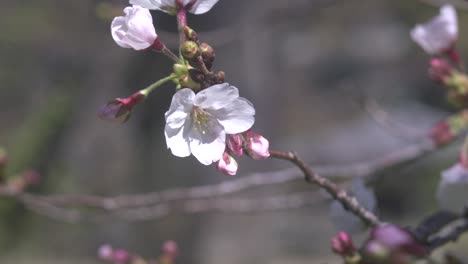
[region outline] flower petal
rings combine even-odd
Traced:
[[[219,0],[197,0],[190,9],[189,12],[190,12],[196,15],[203,14],[209,11],[218,1]]]
[[[224,128],[227,134],[234,134],[241,133],[246,131],[252,127],[255,121],[254,114],[255,116],[255,110],[252,104],[247,100],[245,98],[239,97],[228,105],[223,108],[216,110],[206,110],[211,114],[216,117],[221,124]]]
[[[224,152],[226,146],[225,142],[226,136],[225,132],[221,126],[216,119],[213,118],[207,122],[211,122],[209,124],[210,130],[204,133],[195,127],[193,126],[189,131],[188,135],[190,142],[190,148],[193,155],[204,165],[208,165],[221,159]]]
[[[171,149],[172,154],[179,157],[186,157],[190,155],[191,153],[188,140],[185,138],[184,133],[184,127],[182,127],[174,129],[166,125],[165,128],[165,135],[167,147]]]
[[[227,83],[222,83],[224,84],[219,84],[211,86],[200,92],[196,95],[194,103],[197,106],[204,109],[219,109],[224,107],[229,104],[237,98],[239,97],[239,93],[237,87],[231,86]]]
[[[441,179],[439,183],[437,194],[437,198],[439,203],[439,207],[442,209],[454,212],[462,212],[468,201],[468,169],[464,168],[461,164],[457,164],[442,172]]]
[[[167,126],[174,129],[182,126],[192,110],[193,106],[193,102],[195,97],[195,93],[190,89],[186,88],[180,90],[173,96],[171,104],[169,110],[165,113],[165,117]]]
[[[159,10],[163,11],[167,13],[171,13],[168,10],[177,8],[176,7],[176,0],[130,0],[130,4],[138,5],[149,9],[155,10]]]

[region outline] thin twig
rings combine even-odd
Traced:
[[[316,184],[327,191],[333,198],[337,200],[342,204],[344,208],[350,211],[359,217],[367,224],[370,226],[376,226],[381,224],[382,222],[376,215],[362,206],[357,200],[357,199],[349,194],[344,190],[340,188],[334,183],[327,179],[314,172],[296,153],[292,152],[288,152],[276,151],[270,150],[271,157],[279,159],[287,160],[293,163],[304,173],[305,179],[308,183]]]

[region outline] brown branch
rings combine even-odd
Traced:
[[[349,194],[344,190],[340,188],[334,183],[327,179],[314,172],[296,153],[292,152],[288,152],[276,151],[270,150],[271,157],[279,159],[287,160],[295,164],[304,174],[305,180],[309,183],[316,184],[328,192],[333,198],[337,200],[342,204],[344,208],[350,211],[360,218],[365,223],[370,226],[376,226],[382,223],[380,219],[373,213],[364,208],[357,200],[355,197]]]

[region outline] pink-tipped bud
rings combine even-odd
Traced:
[[[444,145],[450,142],[454,139],[455,135],[454,134],[451,130],[449,125],[446,121],[442,121],[434,126],[431,131],[430,136],[435,145],[440,146],[440,145]]]
[[[163,254],[167,257],[173,259],[178,255],[178,246],[176,242],[171,240],[170,241],[166,241],[163,245]]]
[[[353,244],[351,237],[345,232],[341,231],[336,236],[332,238],[332,250],[336,253],[344,257],[346,256],[350,256],[354,255],[356,250]]]
[[[243,154],[243,138],[241,134],[234,134],[232,135],[228,135],[226,144],[229,149],[230,150],[236,155],[240,158]]]
[[[105,244],[103,245],[101,245],[98,250],[98,257],[102,260],[113,260],[113,249],[111,245]]]
[[[269,142],[267,139],[260,135],[249,130],[245,133],[246,149],[248,154],[252,159],[257,160],[262,160],[266,159],[270,156],[269,149]]]
[[[109,121],[116,121],[120,123],[125,123],[130,117],[131,111],[133,107],[141,102],[145,99],[145,95],[139,92],[138,92],[126,98],[117,98],[107,104],[101,108],[98,112],[98,118]]]
[[[231,156],[228,153],[224,152],[222,157],[217,163],[217,167],[218,171],[219,171],[226,175],[231,176],[235,175],[237,173],[238,165],[235,159]]]
[[[454,68],[445,59],[439,58],[434,58],[430,60],[429,75],[430,77],[433,81],[441,83],[445,83],[445,80],[451,75],[454,70]]]

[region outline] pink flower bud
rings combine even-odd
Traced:
[[[260,135],[249,130],[245,133],[246,147],[247,152],[250,157],[255,160],[262,160],[266,159],[270,156],[269,149],[269,142],[267,139]]]
[[[238,165],[234,158],[228,154],[229,153],[224,152],[221,159],[217,162],[217,167],[218,171],[219,171],[226,175],[231,176],[235,175],[237,171],[238,167]]]
[[[228,135],[226,144],[227,144],[228,149],[230,150],[239,157],[241,157],[243,154],[243,138],[241,134],[235,134],[233,135]]]
[[[353,244],[351,237],[345,232],[342,231],[338,233],[338,235],[333,238],[332,239],[332,250],[336,253],[342,256],[351,256],[356,253],[355,252],[356,250]]]
[[[445,59],[438,58],[434,58],[430,60],[429,74],[430,78],[435,82],[444,83],[446,78],[450,76],[452,73],[454,69]]]
[[[130,117],[131,111],[133,107],[144,100],[146,98],[142,93],[138,92],[127,98],[117,98],[107,104],[101,108],[98,112],[98,117],[104,120],[111,121],[116,121],[120,123],[125,123]]]
[[[168,257],[172,259],[174,259],[178,254],[178,248],[177,243],[171,240],[170,241],[166,241],[163,246],[163,254]]]
[[[452,141],[455,137],[454,133],[451,130],[449,125],[446,121],[442,121],[435,125],[432,129],[430,135],[430,137],[436,146],[444,145]]]
[[[112,246],[111,246],[107,244],[103,244],[105,245],[101,245],[98,250],[98,257],[103,260],[113,260],[113,250]]]

